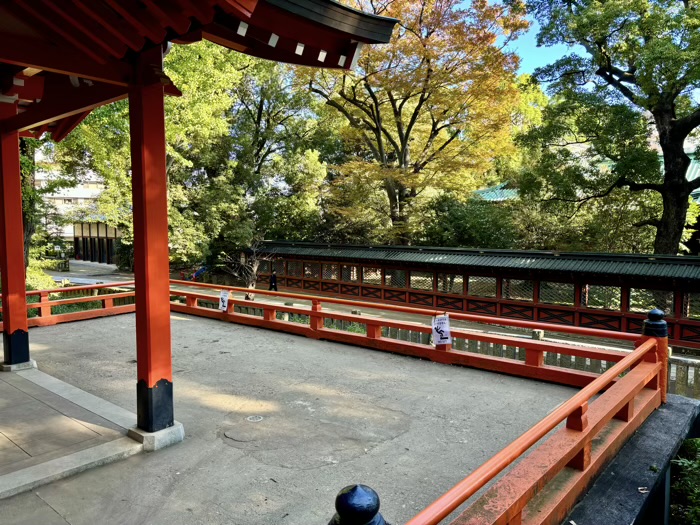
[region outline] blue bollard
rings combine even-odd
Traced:
[[[648,314],[648,319],[644,321],[643,330],[642,334],[646,336],[659,337],[668,337],[668,329],[667,322],[664,320],[665,314],[661,309],[652,309]]]
[[[379,512],[380,502],[378,494],[371,488],[365,485],[357,484],[347,486],[340,491],[337,496],[335,502],[336,513],[328,525],[389,525]]]

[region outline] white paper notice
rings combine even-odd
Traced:
[[[227,290],[222,290],[220,294],[220,298],[219,307],[220,310],[225,312],[228,308],[229,295],[229,291]]]
[[[437,345],[440,344],[450,344],[452,343],[450,331],[449,316],[447,314],[440,316],[433,317],[433,343]]]

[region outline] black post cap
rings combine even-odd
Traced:
[[[347,486],[340,491],[337,496],[335,502],[336,513],[328,525],[389,525],[383,518],[379,512],[380,502],[378,494],[371,488],[365,485],[356,484]]]
[[[654,337],[668,337],[668,329],[667,322],[664,320],[665,314],[661,309],[653,309],[648,314],[648,319],[644,321],[643,330],[642,335]]]

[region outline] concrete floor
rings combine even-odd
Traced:
[[[125,433],[120,427],[44,388],[35,384],[18,374],[3,372],[0,376],[0,476],[101,444],[124,437]]]
[[[383,517],[395,525],[402,524],[575,392],[569,388],[464,368],[452,367],[374,351],[194,317],[172,315],[176,419],[185,424],[185,442],[154,453],[142,454],[0,501],[0,521],[4,524],[170,524],[303,525],[327,523],[332,515],[335,495],[343,486],[358,482],[370,485],[380,493]],[[134,315],[126,315],[30,330],[32,353],[42,371],[134,412],[136,379]]]

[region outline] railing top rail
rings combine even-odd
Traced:
[[[485,485],[533,445],[604,388],[621,373],[643,359],[646,354],[656,348],[656,339],[648,339],[631,353],[588,385],[559,407],[482,465],[409,521],[406,525],[436,525]]]
[[[130,291],[128,292],[122,292],[95,296],[77,297],[62,299],[55,299],[47,302],[29,303],[27,305],[27,310],[33,310],[48,306],[52,307],[85,303],[126,298],[134,296],[135,291]]]
[[[134,286],[136,281],[123,281],[121,282],[117,282],[105,283],[90,285],[72,286],[61,288],[27,291],[25,295],[40,295],[43,293],[59,293],[83,291],[107,288],[114,288]]]
[[[374,303],[344,299],[286,292],[280,292],[204,283],[194,283],[190,281],[170,280],[171,284],[213,289],[273,296],[308,301],[312,301],[358,307],[429,316],[441,315],[445,313],[444,309],[440,310],[394,305],[382,303]],[[529,321],[454,312],[448,312],[452,319],[478,323],[532,329],[540,329],[553,332],[634,342],[639,338],[638,334],[627,333],[581,327]]]

